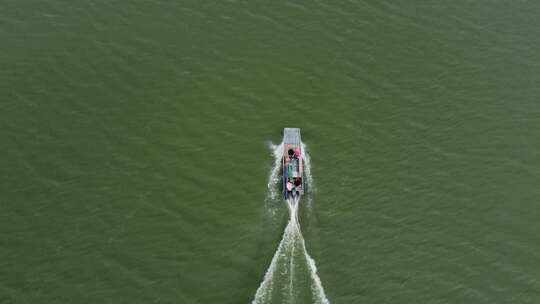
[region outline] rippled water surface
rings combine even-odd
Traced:
[[[313,186],[298,205],[298,228],[291,234],[300,254],[295,277],[284,271],[276,274],[277,298],[269,303],[314,303],[309,253],[329,303],[540,303],[540,3],[533,1],[311,1],[128,1],[5,0],[0,7],[0,303],[252,303],[290,222],[286,203],[272,196],[268,186],[275,160],[268,143],[279,144],[283,127],[299,127],[310,151]]]

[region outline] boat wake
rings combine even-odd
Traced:
[[[316,304],[330,304],[326,296],[320,279],[317,273],[315,262],[307,252],[304,239],[301,232],[298,216],[300,197],[285,200],[289,211],[289,219],[281,240],[261,283],[255,294],[252,304],[273,303],[291,303],[304,302],[309,298]],[[280,194],[277,185],[280,181],[281,160],[283,156],[283,144],[271,146],[275,159],[275,163],[270,173],[268,185],[268,197],[273,200]],[[312,186],[312,181],[309,158],[304,143],[302,145],[307,185]]]
[[[281,194],[278,188],[278,184],[280,183],[280,174],[281,164],[283,156],[283,143],[276,145],[272,143],[269,143],[269,147],[274,157],[274,165],[270,172],[268,179],[267,190],[268,188],[268,195],[267,195],[270,200],[274,200]]]

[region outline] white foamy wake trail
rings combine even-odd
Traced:
[[[311,161],[307,145],[303,143],[301,143],[302,156],[302,160],[304,165],[304,170],[305,184],[307,188],[308,193],[307,198],[307,205],[308,209],[312,209],[313,194],[316,192],[316,188],[313,179],[311,171]]]
[[[301,143],[302,157],[304,168],[305,182],[309,188],[308,190],[312,193],[316,192],[315,191],[315,188],[311,171],[311,160],[309,154],[307,145],[303,143]],[[283,154],[283,151],[280,152]]]
[[[269,147],[274,158],[274,165],[270,172],[267,185],[268,193],[268,197],[272,200],[276,199],[279,191],[277,186],[280,181],[280,171],[282,163],[283,153],[283,143],[276,145],[272,143],[269,143]]]
[[[273,303],[293,303],[298,296],[295,283],[295,278],[298,278],[295,269],[300,269],[305,268],[309,274],[309,281],[311,281],[311,295],[314,304],[328,304],[330,303],[326,296],[320,279],[317,273],[317,269],[314,261],[307,252],[302,234],[299,226],[298,215],[299,199],[290,199],[286,201],[289,210],[290,218],[278,247],[265,274],[264,278],[256,292],[252,304]],[[298,292],[301,293],[300,286]],[[301,270],[298,275],[302,274]]]
[[[298,210],[300,202],[300,198],[293,198],[286,201],[290,217],[281,240],[261,283],[255,294],[252,304],[273,303],[295,303],[297,298],[301,298],[307,292],[302,289],[304,282],[311,281],[309,293],[312,299],[314,304],[328,304],[330,303],[326,296],[320,279],[317,273],[317,269],[314,261],[307,252],[304,239],[301,232],[298,217]],[[283,156],[283,144],[278,145],[270,145],[275,157],[275,164],[270,173],[268,185],[269,195],[274,198],[281,194],[278,189],[277,185],[280,181],[281,160]],[[304,156],[304,170],[306,177],[306,183],[312,185],[309,157],[306,152],[305,145],[301,144]]]

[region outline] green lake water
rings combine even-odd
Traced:
[[[272,280],[275,296],[264,303],[314,303],[312,280],[301,243],[312,258],[329,303],[540,303],[540,14],[539,1],[206,1],[4,0],[0,12],[0,303],[200,303],[251,304],[288,225],[288,207],[279,197],[272,199],[267,184],[275,161],[271,145],[281,141],[283,127],[299,127],[310,153],[313,182],[299,204],[299,229],[294,235],[296,254]]]

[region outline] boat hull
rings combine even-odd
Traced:
[[[304,194],[305,190],[304,183],[302,153],[302,145],[300,132],[300,128],[284,128],[283,139],[283,155],[282,166],[283,188],[283,194],[285,199],[293,197],[298,197]]]

